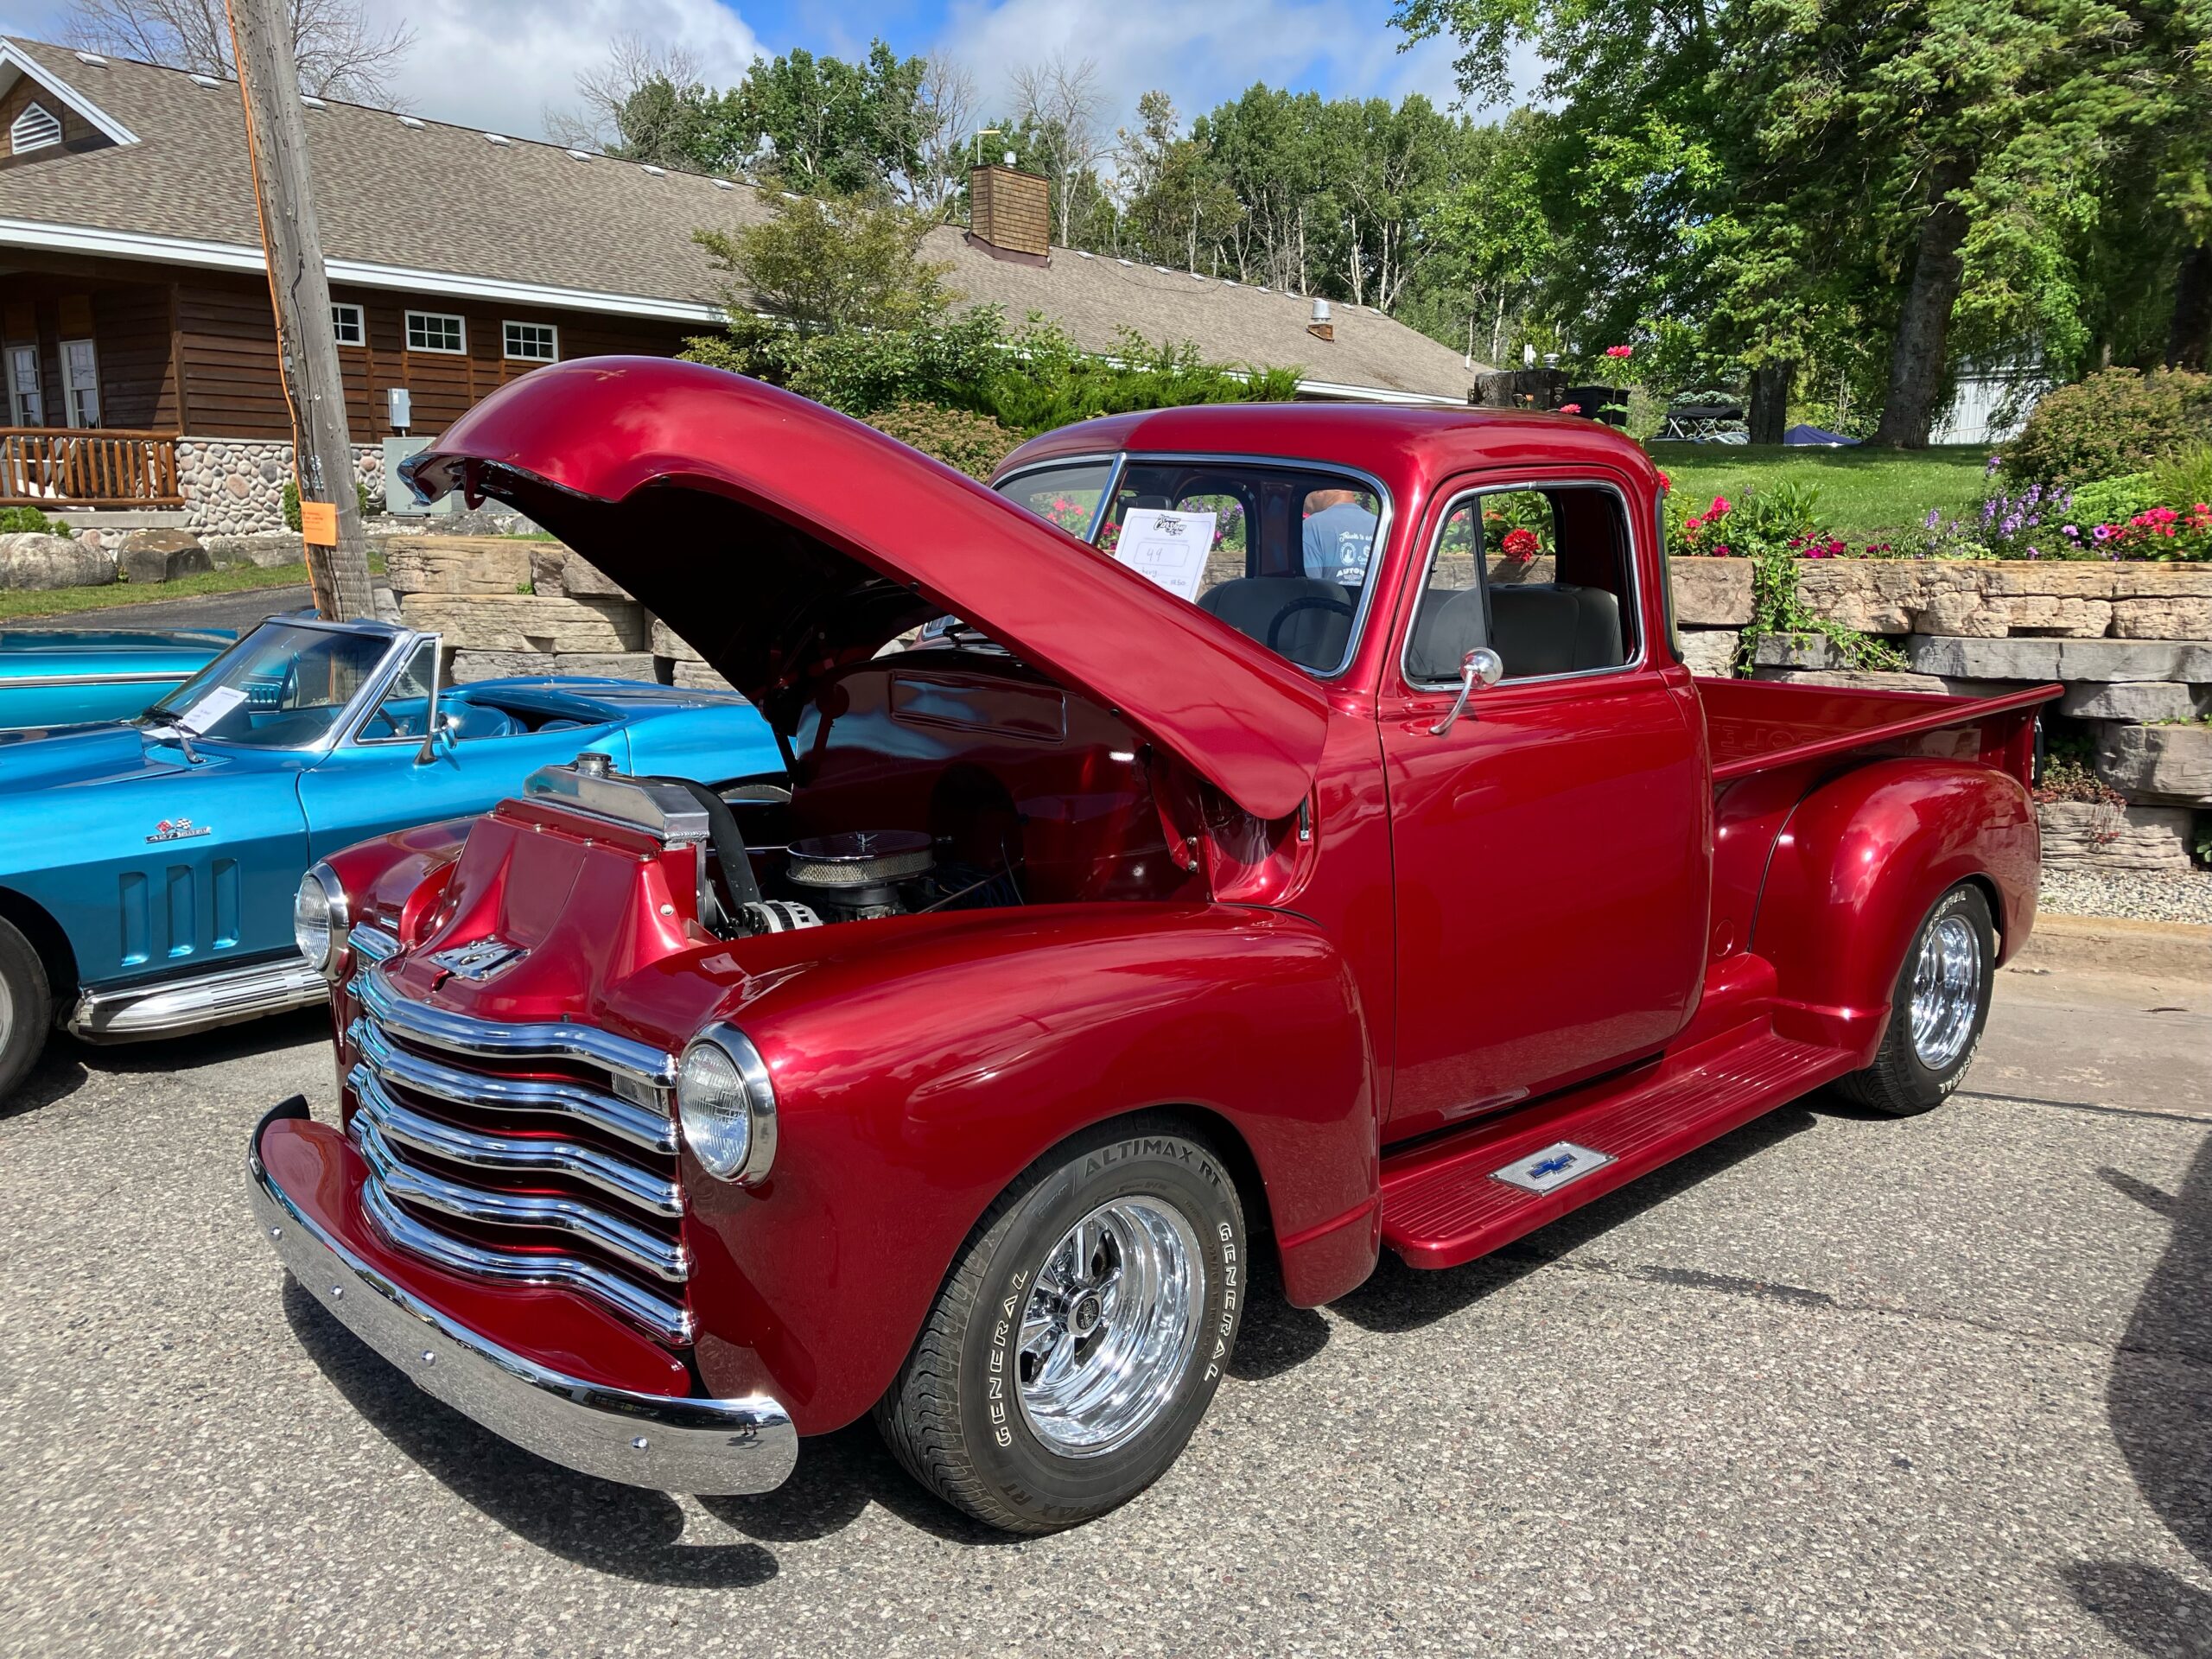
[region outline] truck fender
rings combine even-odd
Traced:
[[[326,860],[347,895],[353,925],[370,921],[410,944],[425,931],[421,924],[442,895],[453,866],[462,853],[474,817],[445,820],[391,833],[334,851]]]
[[[1247,1157],[1262,1191],[1246,1194],[1247,1219],[1272,1224],[1293,1299],[1311,1303],[1340,1295],[1371,1272],[1378,1244],[1379,1116],[1375,1056],[1351,971],[1321,928],[1296,914],[1220,905],[1103,905],[911,918],[784,936],[823,953],[790,969],[753,970],[715,1012],[756,1045],[777,1084],[778,1150],[766,1181],[747,1189],[715,1179],[686,1157],[683,1173],[701,1373],[714,1391],[765,1386],[789,1406],[802,1433],[828,1432],[865,1412],[890,1384],[969,1234],[995,1198],[1058,1145],[1095,1123],[1161,1109],[1197,1128],[1236,1173]]]
[[[2007,959],[2025,940],[2034,912],[2040,842],[2032,800],[2019,779],[1984,766],[1904,757],[1859,767],[1811,791],[1792,812],[1777,838],[1761,893],[1751,948],[1775,965],[1780,1023],[1801,1026],[1793,1034],[1847,1049],[1862,1065],[1870,1064],[1882,1038],[1897,975],[1913,934],[1938,897],[1962,880],[1983,884],[1999,934],[1999,960]]]

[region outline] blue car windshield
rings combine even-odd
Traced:
[[[384,663],[392,643],[387,636],[343,632],[270,620],[145,712],[141,725],[181,732],[186,738],[253,747],[296,748],[315,746],[330,734],[361,689]]]

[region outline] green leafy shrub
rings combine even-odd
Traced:
[[[868,416],[868,424],[976,479],[987,480],[1001,461],[1020,441],[1019,435],[986,416],[931,403],[906,401]]]
[[[2074,492],[2070,516],[2078,525],[2091,526],[2101,524],[2124,524],[2131,518],[2159,504],[2159,496],[2152,474],[2145,471],[2103,480],[2082,486]]]
[[[979,307],[954,317],[908,327],[807,333],[758,318],[738,316],[725,334],[688,340],[685,358],[770,381],[862,419],[904,403],[925,403],[983,416],[1023,437],[1102,414],[1201,404],[1287,400],[1294,395],[1299,371],[1243,369],[1207,363],[1191,342],[1152,344],[1127,331],[1110,354],[1085,352],[1060,327],[1033,315],[1020,329],[1009,329],[997,308]]]
[[[296,480],[288,480],[282,488],[282,512],[287,526],[295,532],[299,532],[302,526],[300,497]],[[359,510],[364,518],[383,512],[382,498],[378,498],[373,503],[365,485],[357,479],[355,484]]]
[[[2003,461],[2008,475],[2021,482],[2082,483],[2146,471],[2212,440],[2212,376],[2183,370],[2157,370],[2143,373],[2113,368],[2047,393],[2037,403],[2019,435],[2005,447]]]
[[[2190,448],[2152,470],[2149,481],[2155,499],[2145,505],[2184,508],[2201,503],[2212,504],[2212,443]]]
[[[65,522],[48,518],[35,507],[23,506],[0,507],[0,534],[32,533],[67,536],[71,533]]]

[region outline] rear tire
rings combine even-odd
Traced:
[[[52,1022],[53,1003],[45,969],[35,948],[14,925],[0,918],[0,1103],[10,1096],[42,1052]]]
[[[1887,1027],[1872,1065],[1840,1079],[1839,1090],[1856,1103],[1883,1115],[1904,1117],[1929,1111],[1953,1092],[1972,1061],[1988,1014],[1996,957],[1994,929],[1987,902],[1978,885],[1961,883],[1940,897],[1911,939],[1896,982]]]
[[[875,1411],[879,1430],[906,1470],[950,1503],[989,1525],[1020,1533],[1046,1533],[1096,1517],[1141,1492],[1172,1465],[1205,1412],[1232,1351],[1244,1296],[1245,1227],[1233,1179],[1211,1148],[1163,1120],[1135,1118],[1103,1128],[1033,1164],[986,1212],[962,1249],[902,1370]]]

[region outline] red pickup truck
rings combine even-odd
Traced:
[[[421,1387],[524,1446],[594,1476],[677,1491],[759,1492],[785,1478],[804,1437],[874,1414],[900,1460],[944,1498],[997,1527],[1042,1531],[1091,1518],[1144,1489],[1179,1454],[1229,1363],[1258,1249],[1297,1305],[1342,1297],[1390,1249],[1421,1268],[1464,1264],[1805,1092],[1836,1082],[1877,1112],[1913,1114],[1941,1102],[1973,1056],[1997,965],[2030,930],[2039,855],[2028,783],[2040,690],[1978,701],[1692,678],[1673,639],[1658,474],[1637,445],[1577,417],[1452,410],[1243,405],[1098,418],[1025,444],[988,490],[819,405],[680,362],[601,359],[539,371],[482,403],[411,465],[417,489],[511,502],[625,586],[762,708],[785,746],[787,777],[716,791],[607,772],[600,756],[546,771],[490,814],[355,846],[311,873],[298,899],[302,947],[331,978],[342,1128],[286,1101],[255,1129],[249,1168],[263,1231],[303,1287]]]

